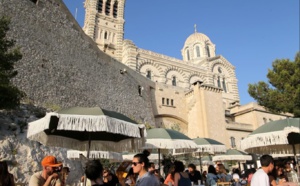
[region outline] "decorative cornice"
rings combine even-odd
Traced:
[[[220,93],[224,90],[223,89],[212,85],[206,84],[202,84],[198,87],[200,87],[206,90],[215,92]]]
[[[216,57],[212,57],[216,59],[214,59],[209,58],[208,61],[212,61],[213,62],[211,66],[214,66],[214,62],[215,64],[218,63],[223,64],[224,66],[232,69],[235,70],[235,66],[234,66],[225,58],[221,55],[220,55]],[[217,59],[220,59],[216,61],[215,60]]]
[[[239,123],[233,122],[235,123],[227,123],[225,126],[227,130],[239,131],[248,132],[253,132],[254,128],[253,130],[253,125],[249,124],[245,124]]]
[[[232,113],[232,116],[236,117],[237,116],[245,114],[251,112],[255,111],[265,113],[274,114],[269,111],[253,107],[251,108],[246,109],[236,112],[237,113]],[[277,113],[279,114],[275,114],[278,115],[288,117],[290,116],[286,114]]]
[[[147,50],[139,48],[138,47],[138,52],[142,54],[150,55],[156,57],[170,61],[174,63],[183,64],[190,67],[193,67],[207,71],[206,70],[205,68],[198,65],[193,64],[182,60],[161,54],[157,53]]]
[[[123,19],[118,19],[105,15],[98,13],[96,14],[97,18],[101,18],[100,19],[115,23],[120,24],[124,24],[125,22],[125,20]]]
[[[220,58],[221,56],[219,54],[218,56],[207,58],[208,61],[212,61]]]

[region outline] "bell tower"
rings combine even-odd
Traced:
[[[124,16],[125,0],[85,0],[84,6],[85,8],[85,18],[83,30],[89,36],[95,41],[99,48],[99,49],[103,51],[117,60],[121,61],[122,55],[122,45],[124,37]]]

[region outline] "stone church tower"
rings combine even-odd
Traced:
[[[83,31],[95,41],[100,49],[121,62],[122,54],[122,46],[124,31],[124,14],[125,0],[86,0],[84,4],[85,10],[86,10]]]

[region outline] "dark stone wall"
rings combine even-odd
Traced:
[[[106,109],[120,112],[140,122],[145,122],[154,125],[154,119],[151,101],[150,89],[156,85],[152,82],[99,50],[93,40],[86,36],[69,11],[61,0],[39,0],[37,5],[30,0],[0,0],[0,16],[9,16],[11,20],[10,30],[8,34],[8,37],[16,40],[16,44],[20,49],[23,55],[23,59],[16,63],[16,68],[20,74],[12,81],[27,94],[29,100],[35,104],[40,106],[60,108],[75,106],[99,106]],[[141,97],[138,93],[138,86],[144,87]],[[120,69],[127,69],[127,73],[120,75]]]

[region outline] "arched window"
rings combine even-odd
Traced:
[[[230,137],[231,143],[231,147],[234,148],[236,147],[235,140],[235,138],[234,137]]]
[[[105,14],[108,15],[109,15],[111,7],[111,0],[107,0],[105,8]]]
[[[98,13],[102,13],[103,7],[103,0],[99,0],[98,2],[97,9]]]
[[[207,45],[206,48],[208,57],[210,57],[210,52],[209,45]]]
[[[117,18],[118,5],[118,1],[115,1],[115,2],[113,6],[113,17],[116,18]]]
[[[219,88],[221,88],[221,86],[220,77],[218,77],[217,83]]]
[[[221,73],[222,73],[222,68],[220,67],[218,67],[218,72]]]
[[[186,50],[186,54],[188,62],[190,59],[190,57],[189,50]]]
[[[223,80],[223,88],[224,92],[227,92],[226,84],[225,79],[224,77]]]
[[[200,47],[198,46],[196,46],[196,56],[199,57],[200,57]]]
[[[139,85],[138,88],[139,97],[140,96],[142,96],[142,92],[144,88],[143,87]]]
[[[104,34],[104,39],[107,39],[108,37],[108,35],[106,31]]]
[[[151,79],[151,71],[149,70],[147,70],[147,75],[145,76],[149,79]]]
[[[176,80],[176,76],[173,76],[172,81],[172,85],[175,86],[176,86],[176,82],[177,84]]]

